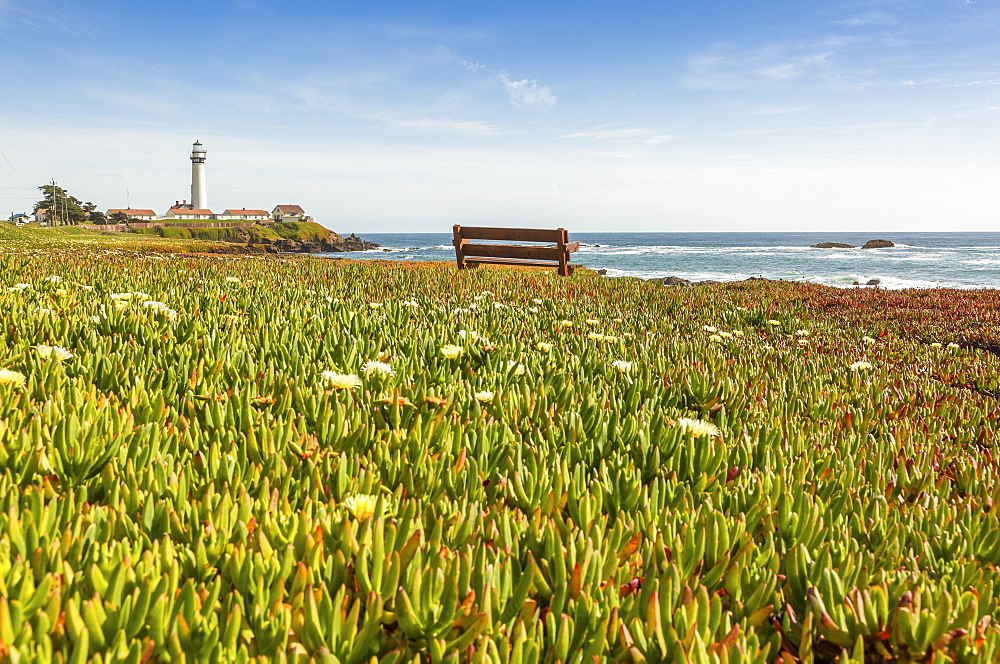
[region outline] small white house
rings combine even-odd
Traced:
[[[214,213],[209,209],[194,208],[186,209],[180,209],[172,207],[166,214],[166,218],[177,219],[204,220],[210,220],[214,218]]]
[[[240,209],[228,209],[223,213],[216,215],[216,219],[222,221],[267,221],[271,219],[271,215],[266,210],[250,209],[242,208]]]
[[[307,216],[303,209],[297,205],[277,205],[272,212],[271,215],[276,222],[289,221],[312,221],[311,217]]]
[[[107,210],[106,215],[109,219],[113,214],[120,213],[126,214],[129,218],[141,221],[150,221],[156,218],[157,214],[151,209],[116,208]]]

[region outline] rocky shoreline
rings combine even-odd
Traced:
[[[694,281],[675,276],[670,276],[666,277],[656,277],[645,280],[650,283],[659,283],[663,286],[682,287],[690,287],[719,285],[727,282],[722,282],[714,280],[710,280]],[[863,284],[856,280],[850,285],[855,286],[867,286],[878,287],[881,282],[879,279],[871,279]],[[785,281],[783,280],[770,279],[763,277],[751,277],[740,281],[744,282],[757,281]]]
[[[331,231],[329,235],[317,242],[302,241],[287,239],[256,238],[251,242],[232,242],[214,249],[212,253],[241,254],[270,254],[293,253],[339,253],[371,250],[382,246],[377,243],[366,241],[353,234],[345,238],[335,232]]]

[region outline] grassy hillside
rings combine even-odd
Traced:
[[[0,562],[0,657],[13,661],[580,662],[989,662],[1000,659],[1000,482],[1000,359],[982,344],[997,335],[998,291],[880,292],[843,291],[805,284],[751,282],[677,290],[643,282],[499,269],[262,257],[196,256],[159,259],[75,243],[76,234],[1,235],[0,251]]]

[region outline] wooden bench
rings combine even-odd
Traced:
[[[528,229],[481,227],[468,227],[454,225],[454,242],[458,269],[474,267],[484,263],[493,264],[552,267],[558,267],[559,275],[570,276],[575,268],[580,266],[569,263],[569,254],[579,249],[579,242],[569,242],[566,229]],[[506,241],[544,243],[552,243],[547,246],[515,244],[486,244],[470,243],[471,240]]]

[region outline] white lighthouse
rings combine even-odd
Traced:
[[[208,209],[206,176],[205,169],[206,151],[200,141],[195,141],[191,154],[192,168],[191,201],[194,208],[199,209]]]

